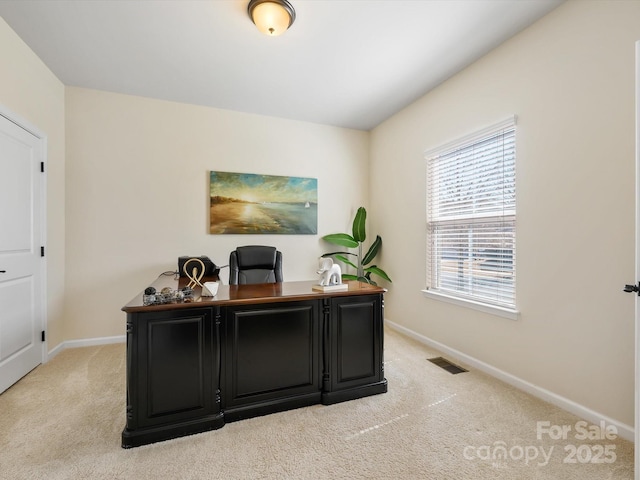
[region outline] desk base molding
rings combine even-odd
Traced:
[[[321,402],[324,405],[330,405],[342,402],[379,394],[386,393],[388,389],[387,380],[386,379],[375,383],[343,390],[322,393]]]
[[[225,409],[225,422],[232,422],[279,412],[315,405],[321,403],[321,396],[320,392],[310,394],[302,395],[289,398],[279,399],[263,402],[256,404],[242,406]]]
[[[210,416],[168,425],[132,430],[125,428],[122,434],[122,448],[131,448],[157,442],[190,435],[218,429],[225,425],[225,420],[223,412]]]

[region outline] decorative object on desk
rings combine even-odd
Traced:
[[[196,285],[202,287],[201,279],[204,277],[206,269],[204,263],[201,259],[194,257],[185,262],[183,266],[183,271],[187,277],[190,281],[187,286],[191,288],[195,287]],[[191,270],[188,268],[191,267]]]
[[[321,257],[319,260],[319,270],[316,272],[321,275],[320,284],[312,286],[312,290],[325,292],[330,291],[345,291],[349,288],[348,284],[343,284],[342,282],[341,267],[336,263],[334,263],[332,258],[328,257]]]
[[[202,288],[202,291],[201,296],[206,297],[214,297],[217,293],[219,285],[219,282],[205,282]]]
[[[321,277],[319,285],[323,286],[336,285],[342,284],[342,280],[341,269],[339,265],[333,262],[333,259],[329,257],[321,257],[319,260],[319,269],[317,272]]]
[[[181,291],[183,295],[183,300],[185,303],[189,303],[193,301],[194,297],[193,296],[193,289],[190,287],[187,286],[183,287]]]
[[[192,259],[196,258],[200,260],[204,266],[204,277],[211,277],[218,276],[220,269],[208,256],[202,255],[198,257],[192,256],[180,256],[178,259],[178,273],[180,277],[185,277],[186,273],[184,270],[184,264]],[[199,264],[193,263],[190,267],[191,273],[193,277],[193,269],[196,268],[198,274],[201,268]]]
[[[156,303],[156,290],[155,288],[150,286],[145,289],[143,295],[143,305],[151,305]]]
[[[327,242],[349,248],[358,248],[358,254],[346,251],[333,252],[324,254],[323,257],[330,257],[335,256],[335,258],[352,267],[356,270],[356,274],[342,274],[343,279],[355,280],[372,284],[377,285],[375,281],[371,279],[371,274],[376,275],[391,283],[391,280],[387,273],[376,265],[367,266],[372,262],[378,253],[382,245],[382,238],[378,235],[364,256],[362,255],[363,243],[366,239],[366,209],[363,207],[359,207],[353,222],[352,231],[352,235],[341,233],[327,235],[322,238]],[[352,262],[346,256],[354,256],[358,264]]]
[[[193,290],[189,287],[185,287],[181,290],[175,290],[169,287],[165,287],[158,293],[154,287],[147,287],[143,294],[143,305],[147,306],[152,305],[160,305],[183,302],[187,303],[193,301]]]
[[[310,178],[210,171],[210,234],[317,234],[317,179]]]

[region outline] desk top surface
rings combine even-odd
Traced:
[[[217,293],[214,297],[201,297],[201,287],[197,286],[193,290],[193,299],[189,301],[181,301],[156,305],[143,305],[143,291],[121,309],[127,313],[199,307],[197,306],[219,306],[268,303],[307,300],[341,296],[348,296],[385,293],[386,289],[363,282],[347,281],[348,290],[323,292],[312,290],[313,285],[317,285],[317,281],[299,281],[268,284],[242,285],[226,285],[220,284]],[[166,287],[176,290],[185,287],[189,280],[183,277],[178,279],[174,276],[160,275],[151,285],[159,292]],[[201,282],[217,280],[204,278]]]

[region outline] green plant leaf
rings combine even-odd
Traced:
[[[392,283],[392,281],[384,270],[381,269],[374,265],[375,266],[367,267],[365,271],[381,277],[386,280]]]
[[[358,280],[358,278],[356,275],[348,274],[342,274],[342,279],[345,280]]]
[[[353,239],[358,242],[364,242],[366,238],[366,232],[365,228],[366,220],[366,211],[364,207],[359,207],[353,222],[352,230],[353,234]]]
[[[357,266],[345,257],[343,255],[338,254],[336,255],[336,259],[337,259],[352,267],[357,270]]]
[[[376,285],[377,284],[370,279],[365,276],[359,276],[351,274],[343,274],[342,277],[343,280],[349,280],[372,284],[372,285]]]
[[[339,233],[335,234],[330,234],[322,237],[325,241],[342,246],[349,248],[354,248],[358,246],[358,242],[351,236],[347,234],[343,233]]]
[[[372,243],[362,261],[362,264],[365,265],[369,264],[376,256],[382,245],[382,241],[381,237],[377,234],[375,241]]]

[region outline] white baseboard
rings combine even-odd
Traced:
[[[64,342],[62,342],[48,352],[46,356],[45,363],[51,360],[65,349]]]
[[[517,377],[443,344],[415,332],[401,325],[385,319],[384,323],[391,328],[452,357],[457,360],[467,364],[504,382],[580,417],[596,425],[601,421],[616,427],[620,437],[633,442],[635,439],[633,427],[603,415],[573,401]]]
[[[101,337],[88,339],[70,340],[62,342],[48,352],[47,361],[49,361],[64,350],[70,348],[74,348],[103,345],[119,343],[124,343],[126,340],[126,335],[119,335],[121,336]]]

